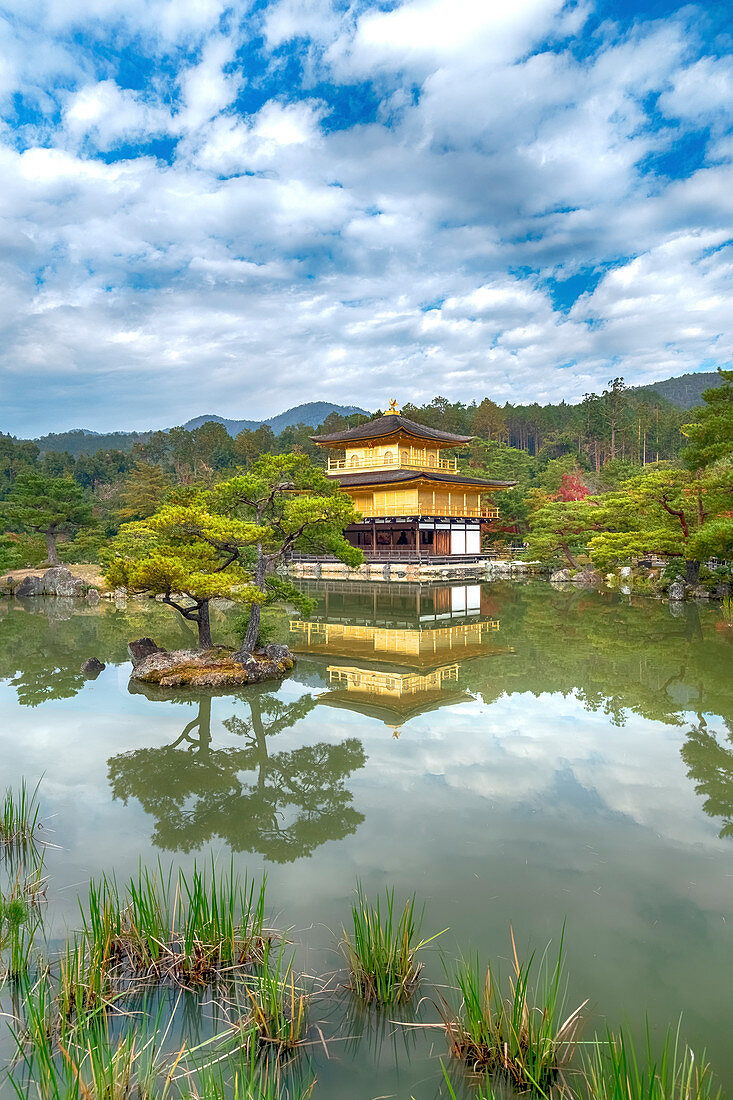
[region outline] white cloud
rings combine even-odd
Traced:
[[[661,94],[658,105],[667,115],[677,118],[696,120],[702,124],[711,121],[717,115],[722,123],[730,111],[733,100],[733,59],[729,57],[717,58],[704,57],[674,75],[671,88]]]
[[[733,232],[733,151],[717,123],[709,158],[675,181],[640,170],[646,159],[668,151],[685,126],[654,127],[647,113],[656,93],[669,117],[711,117],[726,92],[729,69],[695,54],[687,14],[624,30],[606,24],[580,57],[568,47],[588,12],[550,0],[514,4],[410,0],[388,11],[368,5],[343,10],[325,1],[269,4],[261,16],[237,4],[224,21],[218,3],[183,5],[175,28],[169,4],[129,5],[114,26],[112,44],[130,35],[149,59],[179,43],[142,90],[132,90],[94,46],[110,12],[103,1],[39,4],[47,22],[6,24],[9,96],[21,89],[36,115],[0,130],[4,201],[0,237],[11,242],[0,276],[5,322],[0,379],[43,378],[45,389],[29,388],[17,432],[67,427],[78,421],[77,394],[85,393],[88,426],[101,428],[181,421],[206,408],[264,415],[317,396],[377,407],[400,376],[403,400],[432,397],[569,400],[607,382],[609,362],[632,383],[723,361],[730,354],[731,264],[723,243]],[[608,267],[597,286],[570,309],[555,306],[547,281]],[[165,134],[178,143],[170,164],[142,154],[120,161],[118,148]],[[377,96],[376,114],[353,121],[351,104]],[[284,72],[305,65],[303,83],[284,83]],[[87,30],[86,47],[66,34],[80,24]],[[353,81],[376,76],[367,96]],[[52,379],[55,399],[38,409]],[[39,57],[38,74],[24,56]]]
[[[368,10],[359,18],[354,31],[339,39],[332,48],[329,57],[350,71],[364,73],[385,66],[394,69],[413,68],[424,75],[435,66],[481,56],[488,65],[497,61],[508,62],[518,57],[533,43],[542,38],[563,6],[564,0],[517,0],[510,4],[497,0],[407,0],[389,11]]]
[[[201,61],[182,72],[180,80],[184,105],[178,117],[184,128],[191,129],[199,127],[217,115],[235,99],[242,82],[241,73],[225,71],[234,59],[236,44],[231,38],[222,35],[210,38],[204,47]]]
[[[82,87],[69,98],[64,110],[64,124],[70,135],[77,140],[92,137],[97,148],[107,150],[120,141],[145,141],[172,129],[172,120],[168,113],[141,100],[139,96],[127,89],[120,89],[114,81],[107,80]]]

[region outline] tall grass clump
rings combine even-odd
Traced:
[[[660,1048],[655,1052],[648,1025],[642,1051],[638,1054],[633,1040],[622,1029],[616,1033],[609,1031],[605,1037],[597,1037],[584,1056],[584,1074],[590,1100],[722,1100],[722,1089],[715,1084],[704,1054],[698,1059],[690,1048],[680,1040],[679,1025],[675,1032],[668,1028]]]
[[[115,969],[116,974],[163,980],[174,979],[193,986],[208,984],[226,971],[262,960],[269,938],[264,929],[265,899],[265,881],[257,890],[254,883],[235,874],[232,862],[227,873],[219,874],[213,861],[209,875],[204,875],[197,867],[188,877],[182,870],[165,872],[160,865],[154,872],[141,867],[136,878],[121,889],[113,878],[90,883],[87,912],[83,912],[84,932],[90,953]]]
[[[568,1014],[566,1010],[566,983],[563,978],[562,956],[564,943],[562,937],[555,965],[550,964],[547,950],[540,960],[537,981],[530,981],[534,958],[533,954],[526,964],[520,964],[512,933],[513,973],[504,991],[493,977],[490,967],[483,971],[478,960],[459,960],[453,976],[461,996],[461,1005],[455,1013],[444,999],[441,1009],[452,1053],[472,1066],[498,1078],[502,1078],[519,1091],[532,1089],[544,1095],[556,1084],[573,1053],[583,1004]]]
[[[247,980],[246,995],[249,1001],[248,1008],[241,1021],[241,1026],[246,1034],[248,1047],[269,1050],[279,1055],[289,1054],[304,1041],[306,1032],[306,996],[302,989],[296,985],[293,969],[293,958],[285,962],[282,945],[273,961],[271,951],[267,948],[261,971]]]
[[[418,951],[443,933],[439,933],[427,939],[419,939],[422,916],[415,913],[415,898],[408,899],[400,912],[395,910],[394,889],[386,891],[384,905],[378,895],[375,904],[370,904],[359,884],[357,888],[357,901],[352,906],[353,931],[351,936],[344,930],[343,948],[349,967],[353,989],[367,1002],[375,1002],[386,1005],[399,1004],[409,999],[417,985],[422,966],[415,958]]]
[[[67,942],[58,959],[58,1009],[62,1026],[69,1021],[81,1019],[83,1015],[109,1005],[115,997],[110,972],[109,959],[102,950],[94,947],[89,951],[84,937],[75,937]]]
[[[39,827],[39,814],[38,791],[40,783],[30,793],[24,779],[22,779],[19,791],[14,792],[12,788],[8,787],[0,804],[0,844],[10,846],[32,843]]]
[[[195,1073],[187,1074],[187,1085],[180,1089],[181,1100],[309,1100],[313,1092],[315,1079],[308,1082],[285,1080],[281,1065],[276,1061],[260,1059],[256,1051],[252,1048],[247,1056],[241,1056],[233,1067],[229,1062],[202,1065]]]
[[[53,1013],[47,978],[28,988],[23,1007],[23,1022],[14,1032],[17,1053],[9,1078],[19,1100],[167,1100],[172,1091],[172,1074],[184,1051],[164,1053],[169,1026],[163,1029],[160,1012],[154,1021],[141,1027],[130,1018],[127,1028],[117,1033],[106,1014],[100,1012],[86,1016],[76,1025],[58,1033],[49,1023]]]

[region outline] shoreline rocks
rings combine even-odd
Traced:
[[[157,685],[164,688],[211,688],[234,687],[283,678],[294,668],[295,659],[288,647],[283,645],[269,645],[253,653],[236,652],[225,647],[213,647],[207,650],[178,650],[170,652],[159,646],[150,638],[142,638],[129,643],[128,648],[133,664],[130,682]]]
[[[16,584],[11,576],[7,577],[2,585],[5,593],[22,599],[43,596],[50,596],[81,599],[86,598],[91,603],[99,602],[99,591],[82,578],[73,575],[69,569],[63,566],[54,566],[45,571],[42,575],[29,574]]]

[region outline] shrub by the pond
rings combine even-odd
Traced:
[[[669,1029],[656,1052],[647,1026],[646,1041],[640,1053],[629,1035],[620,1029],[617,1033],[609,1031],[605,1037],[597,1037],[584,1054],[584,1075],[590,1100],[722,1100],[722,1089],[716,1085],[704,1055],[698,1059],[691,1049],[680,1039],[679,1028],[674,1032]]]
[[[394,889],[385,891],[384,905],[378,895],[375,904],[370,903],[358,885],[356,903],[352,905],[353,932],[351,936],[344,930],[344,950],[350,970],[353,989],[367,1002],[375,1001],[381,1004],[393,1004],[405,1002],[412,994],[418,982],[422,964],[416,961],[416,952],[443,933],[438,933],[428,939],[419,939],[422,917],[415,914],[415,897],[407,900],[401,911],[395,910]]]
[[[472,1066],[505,1079],[518,1090],[535,1089],[544,1094],[558,1081],[573,1052],[583,1004],[568,1014],[565,1009],[566,993],[562,970],[562,938],[556,964],[551,965],[546,951],[539,963],[537,981],[530,981],[534,955],[524,964],[520,964],[512,934],[513,974],[504,989],[488,967],[483,971],[477,957],[474,961],[461,960],[455,968],[454,977],[461,995],[461,1005],[456,1012],[444,1000],[442,1013],[453,1054]]]
[[[36,934],[41,926],[41,920],[36,910],[23,894],[22,888],[18,880],[9,896],[4,898],[0,895],[0,975],[16,980],[27,972]]]

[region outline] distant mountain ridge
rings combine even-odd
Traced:
[[[702,394],[704,390],[717,387],[722,384],[721,376],[716,372],[689,373],[642,386],[631,387],[638,393],[650,391],[682,409],[691,409],[703,404]]]
[[[235,436],[244,429],[254,430],[264,424],[270,427],[276,436],[285,428],[301,423],[316,429],[332,411],[344,416],[356,414],[370,416],[369,412],[357,406],[347,406],[321,401],[302,404],[267,419],[243,420],[227,419],[215,414],[207,414],[191,419],[183,425],[189,431],[205,423],[212,421],[223,424],[230,435]],[[49,433],[34,440],[43,452],[50,451],[67,452],[76,457],[80,454],[92,454],[99,450],[117,449],[129,452],[136,441],[146,442],[155,429],[141,432],[130,432],[122,431],[103,433],[81,428],[77,428],[63,433]]]
[[[369,416],[369,412],[357,406],[345,406],[319,400],[299,405],[267,419],[228,419],[215,414],[207,414],[190,419],[184,426],[188,431],[209,421],[221,422],[232,437],[245,429],[254,430],[262,424],[268,425],[276,435],[286,427],[301,423],[317,428],[332,411],[347,417],[356,413]],[[127,432],[123,431],[104,433],[79,428],[63,433],[52,433],[34,439],[42,451],[67,451],[76,457],[80,454],[91,454],[99,450],[119,449],[129,451],[136,441],[146,441],[155,429],[143,432]],[[650,400],[659,397],[683,409],[691,409],[702,404],[702,391],[720,385],[721,380],[718,372],[698,372],[668,378],[643,386],[629,387],[637,394],[648,394]]]
[[[301,423],[316,428],[333,412],[343,416],[358,414],[369,416],[369,412],[357,406],[345,406],[322,401],[302,404],[267,419],[253,420],[245,419],[239,420],[224,418],[215,414],[207,414],[191,419],[182,426],[189,431],[211,421],[223,424],[230,436],[236,436],[241,430],[254,430],[263,425],[269,426],[274,434],[278,434],[288,427]]]

